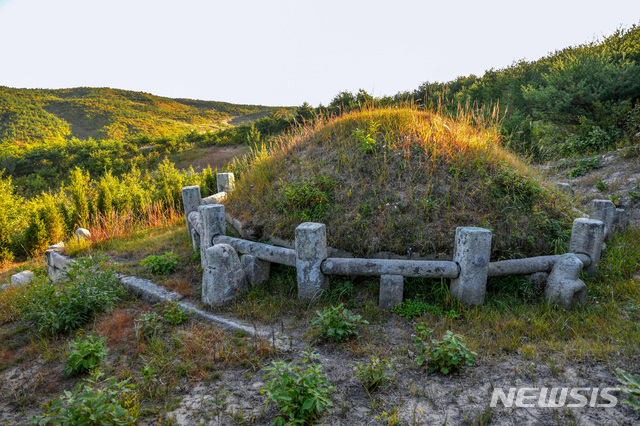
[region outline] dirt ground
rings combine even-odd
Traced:
[[[414,329],[412,323],[395,318],[382,323],[369,325],[358,339],[374,345],[377,353],[396,359],[393,383],[369,395],[353,375],[355,363],[368,360],[367,343],[356,349],[323,342],[314,347],[329,381],[336,387],[333,397],[334,406],[318,421],[319,425],[383,425],[390,424],[413,425],[455,425],[478,424],[515,425],[625,425],[640,424],[640,413],[620,403],[624,396],[621,392],[613,393],[619,402],[613,407],[515,408],[508,408],[499,403],[494,409],[489,406],[494,388],[501,388],[507,394],[510,387],[551,388],[557,387],[588,388],[581,394],[590,396],[592,390],[619,386],[612,365],[604,361],[556,363],[552,357],[545,361],[532,361],[520,351],[512,354],[480,354],[475,364],[454,375],[428,374],[414,365],[415,354],[411,353]],[[235,367],[221,370],[218,380],[203,382],[182,381],[173,394],[178,402],[167,414],[162,424],[196,425],[271,424],[278,411],[260,391],[265,382],[265,370]],[[40,403],[48,401],[68,384],[72,388],[72,382],[52,378],[62,376],[63,362],[45,362],[42,355],[32,354],[25,361],[0,372],[0,425],[25,425],[30,417],[41,412]],[[576,179],[566,178],[567,169],[548,165],[540,168],[552,181],[570,183],[576,197],[586,210],[592,199],[617,196],[619,206],[626,209],[633,222],[640,223],[640,202],[631,198],[629,194],[640,182],[640,157],[625,159],[619,151],[600,155],[602,167]],[[275,327],[292,338],[294,343],[292,350],[278,354],[279,359],[300,360],[306,345],[303,341],[304,324],[291,320]],[[238,148],[218,148],[193,163],[201,167],[214,161],[228,161]],[[637,355],[627,368],[637,374],[640,357],[640,347]],[[157,421],[144,420],[140,425],[157,425]],[[596,188],[597,181],[605,182],[606,190]],[[602,404],[607,402],[600,397],[595,403]],[[9,324],[1,327],[5,333]]]

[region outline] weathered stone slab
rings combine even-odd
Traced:
[[[295,231],[296,260],[298,291],[298,297],[303,300],[311,300],[322,291],[328,289],[328,280],[321,270],[322,262],[327,258],[326,229],[325,224],[306,222],[298,226]]]
[[[451,280],[450,290],[451,296],[466,305],[483,305],[485,297],[486,286],[491,249],[491,242],[492,236],[491,231],[482,228],[468,227],[458,227],[456,231],[453,260],[457,263],[460,269],[460,273],[458,277]]]
[[[590,217],[593,219],[602,221],[604,224],[604,238],[607,239],[610,237],[613,226],[616,213],[616,206],[612,201],[608,200],[592,200],[592,209]]]
[[[597,275],[598,271],[600,260],[604,239],[604,224],[601,220],[579,218],[574,220],[573,224],[569,252],[577,254],[585,254],[589,256],[590,260],[589,265],[584,268],[586,274]]]
[[[218,193],[223,192],[232,192],[235,186],[235,181],[233,173],[219,173],[216,175],[217,187]]]
[[[51,262],[51,265],[60,270],[64,270],[71,261],[71,259],[66,256],[63,255],[56,251],[51,252],[51,253],[49,258]]]
[[[246,254],[241,257],[241,266],[245,273],[248,283],[253,286],[261,285],[269,280],[270,269],[271,263],[260,259],[254,255]]]
[[[458,266],[455,262],[439,261],[428,261],[389,259],[361,259],[335,258],[331,257],[322,263],[322,273],[329,275],[351,275],[368,276],[399,275],[407,277],[446,278],[456,278],[459,273]]]
[[[200,235],[201,265],[203,269],[207,266],[207,260],[206,253],[207,249],[213,245],[213,237],[220,235],[225,235],[226,231],[226,225],[224,209],[224,205],[220,204],[210,205],[199,206],[198,209],[202,225],[202,232]]]
[[[231,245],[237,251],[244,254],[249,254],[266,261],[291,266],[296,266],[296,254],[295,250],[271,245],[267,244],[254,242],[227,236],[222,235],[214,237],[214,243],[217,244],[222,243]]]
[[[28,270],[27,270],[20,272],[11,276],[11,285],[15,287],[17,287],[30,283],[35,277],[34,273]]]
[[[579,278],[584,264],[572,252],[564,255],[557,261],[548,277],[545,289],[545,295],[548,302],[552,304],[556,304],[566,309],[571,309],[576,306],[581,306],[586,304],[587,296],[587,288],[584,282]]]
[[[186,219],[187,217],[187,230],[189,235],[192,236],[192,223],[190,223],[189,217],[192,212],[196,212],[200,204],[201,197],[200,188],[197,184],[196,186],[191,186],[183,187],[181,192],[182,194],[183,203]]]
[[[242,268],[241,263],[235,250],[229,244],[217,244],[206,249],[207,265],[203,272],[202,291],[202,299],[203,303],[213,306],[222,306],[228,304],[248,290],[247,282],[244,270]]]
[[[207,205],[218,204],[224,202],[227,198],[227,192],[219,192],[217,193],[212,195],[201,199],[200,203],[202,204],[200,205]]]
[[[401,304],[403,300],[403,291],[404,277],[401,275],[382,275],[380,283],[379,300],[379,306],[384,309],[391,309]]]

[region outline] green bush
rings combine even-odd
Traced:
[[[373,391],[388,384],[392,379],[388,370],[395,370],[393,363],[396,359],[388,360],[385,358],[380,359],[379,357],[371,356],[369,362],[365,363],[358,363],[355,368],[355,375],[361,382],[364,388],[369,392]]]
[[[106,338],[98,338],[95,336],[91,335],[84,338],[78,335],[78,338],[70,343],[71,352],[66,362],[65,375],[80,374],[93,369],[99,365],[107,354],[105,343]]]
[[[271,366],[264,368],[268,372],[264,378],[269,380],[260,391],[266,394],[270,400],[277,404],[284,416],[276,419],[274,423],[278,425],[301,424],[309,424],[319,417],[325,408],[332,406],[331,392],[335,391],[335,387],[329,384],[320,364],[314,363],[313,360],[317,359],[317,355],[305,351],[301,366],[281,361],[273,361]]]
[[[417,335],[414,339],[414,345],[417,350],[418,354],[416,362],[420,366],[428,370],[429,373],[439,370],[442,374],[448,374],[457,371],[465,365],[471,366],[474,362],[477,353],[470,350],[463,341],[463,336],[454,334],[448,329],[442,340],[431,339],[431,335],[432,331],[423,324],[416,326]]]
[[[36,279],[27,289],[24,297],[21,301],[19,308],[25,320],[29,322],[39,331],[51,335],[73,331],[83,324],[91,320],[96,314],[113,308],[114,304],[123,298],[125,293],[123,288],[119,284],[114,272],[105,262],[88,259],[80,259],[69,265],[63,278],[60,283],[51,283],[45,278]]]
[[[66,391],[62,396],[47,407],[43,415],[31,417],[28,424],[43,425],[136,425],[139,409],[138,397],[133,385],[128,384],[129,379],[117,383],[114,377],[101,381],[103,373],[98,373],[93,377],[79,384],[73,392]]]
[[[362,319],[360,315],[355,315],[349,310],[344,308],[343,304],[337,305],[339,306],[326,308],[322,311],[316,311],[317,317],[311,320],[311,325],[317,327],[322,335],[337,341],[345,340],[358,333],[356,329],[358,324],[368,324],[368,321]]]
[[[636,410],[640,410],[640,376],[635,376],[621,369],[616,369],[616,376],[619,382],[623,385],[620,389],[624,392],[628,394],[628,398],[622,401],[624,403],[630,406]]]
[[[139,263],[148,269],[152,274],[161,275],[165,274],[169,274],[177,270],[179,257],[172,252],[167,252],[162,255],[149,255]]]

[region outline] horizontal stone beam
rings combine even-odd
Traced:
[[[555,264],[561,257],[561,255],[549,255],[530,258],[498,261],[489,263],[488,274],[489,277],[499,277],[513,275],[529,275],[538,272],[547,272],[551,271]],[[585,267],[591,264],[591,260],[588,255],[580,254],[575,255],[581,260]]]
[[[195,229],[198,233],[202,235],[203,234],[202,227],[201,218],[199,213],[197,210],[190,213],[189,214],[187,218],[188,222],[191,226],[191,229]]]
[[[217,193],[212,195],[201,199],[200,201],[200,205],[204,205],[217,204],[224,202],[227,198],[227,193],[225,192],[219,192]]]
[[[245,240],[232,237],[224,236],[220,235],[212,239],[214,244],[229,244],[237,251],[244,254],[250,254],[258,258],[269,262],[287,265],[296,267],[296,251],[294,250]]]
[[[455,262],[447,261],[419,261],[388,259],[362,259],[340,258],[328,258],[323,263],[321,268],[323,273],[329,275],[352,275],[367,276],[400,275],[406,277],[447,278],[456,278],[459,274],[459,270],[458,266]]]

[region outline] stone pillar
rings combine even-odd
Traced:
[[[222,306],[229,303],[247,291],[247,287],[246,278],[236,251],[229,244],[217,244],[206,250],[205,254],[207,258],[207,266],[204,270],[203,274],[202,289],[202,302],[212,306]]]
[[[217,189],[218,193],[223,192],[229,193],[233,191],[235,185],[234,174],[232,173],[218,173],[216,176],[217,185]]]
[[[576,218],[573,223],[569,252],[577,254],[585,254],[590,257],[591,263],[584,269],[585,273],[592,275],[597,275],[598,271],[604,238],[604,223],[600,220],[581,218]]]
[[[189,213],[197,211],[201,200],[200,188],[197,184],[196,186],[188,186],[182,188],[182,196],[184,209],[186,218],[187,228],[188,233],[190,237],[193,237],[192,226],[189,221]]]
[[[627,229],[629,225],[629,219],[627,214],[625,210],[621,208],[617,208],[616,213],[614,218],[613,229],[615,231],[623,231]]]
[[[587,303],[587,288],[584,282],[580,278],[580,274],[584,264],[572,253],[568,253],[561,256],[554,266],[548,277],[545,289],[545,294],[546,298],[549,303],[558,305],[566,309],[571,309],[576,306],[581,306]]]
[[[247,278],[248,283],[252,286],[260,285],[266,282],[269,277],[271,263],[260,259],[253,255],[245,254],[241,258],[241,264]]]
[[[321,270],[321,264],[328,257],[328,253],[326,239],[326,225],[318,223],[305,222],[299,225],[295,231],[295,240],[296,260],[298,291],[298,297],[303,300],[310,300],[314,297],[322,290],[328,289],[328,282],[326,277]]]
[[[220,204],[213,205],[207,205],[199,206],[198,209],[202,225],[202,232],[200,245],[201,255],[201,265],[203,269],[207,266],[206,250],[213,245],[212,239],[216,236],[226,234],[226,225],[224,209],[224,205]]]
[[[593,219],[602,221],[604,224],[604,238],[607,239],[610,237],[613,226],[614,221],[616,214],[616,206],[612,201],[608,200],[593,200],[593,210],[590,216]]]
[[[379,301],[379,306],[384,309],[391,309],[401,304],[403,300],[403,291],[404,277],[401,275],[381,275]]]
[[[460,269],[460,273],[458,277],[451,280],[450,290],[451,296],[466,305],[481,305],[484,303],[488,273],[488,269],[490,257],[492,233],[487,229],[472,227],[458,227],[456,231],[454,247],[453,261],[457,263]]]

